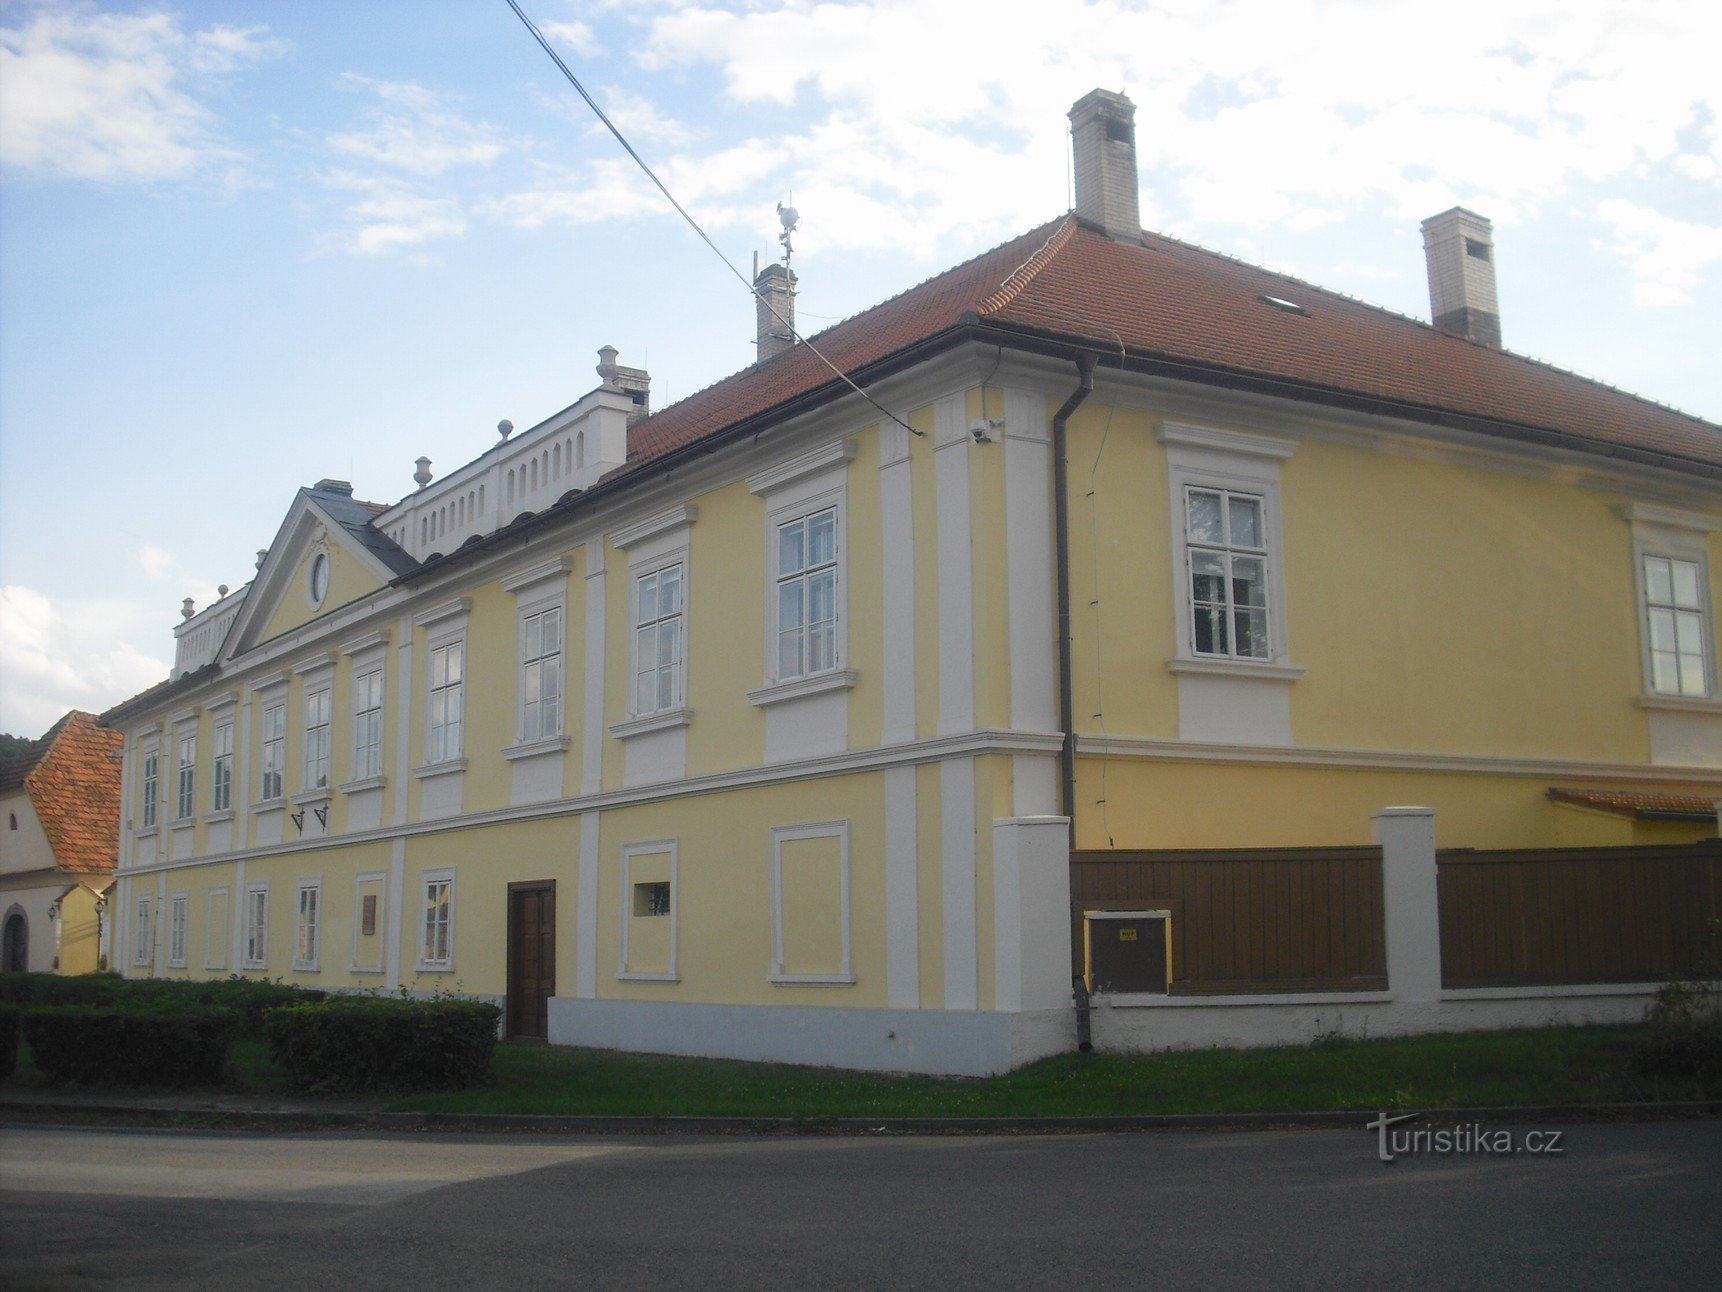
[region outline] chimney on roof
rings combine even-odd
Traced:
[[[757,329],[757,362],[764,362],[793,347],[795,273],[783,264],[774,262],[756,273],[754,283]]]
[[[1078,217],[1101,227],[1109,236],[1139,239],[1141,234],[1138,191],[1139,184],[1134,136],[1134,103],[1125,95],[1097,88],[1076,102],[1069,113],[1073,138],[1075,183],[1075,212]]]
[[[601,380],[602,388],[628,395],[633,406],[628,415],[626,424],[630,427],[650,414],[649,394],[650,378],[647,370],[621,366],[616,363],[619,352],[614,346],[606,345],[598,350],[599,361],[596,370]]]
[[[1456,207],[1422,221],[1422,227],[1434,327],[1499,349],[1502,343],[1493,258],[1492,222],[1461,207]]]

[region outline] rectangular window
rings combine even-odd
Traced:
[[[315,881],[301,881],[297,891],[297,917],[294,968],[302,970],[314,970],[318,967],[320,883]]]
[[[522,617],[522,726],[521,739],[527,741],[551,737],[560,733],[563,683],[562,674],[562,609],[557,607]]]
[[[304,777],[303,788],[308,790],[326,788],[329,783],[331,700],[330,690],[326,688],[306,694],[306,732]]]
[[[1658,694],[1702,698],[1709,694],[1702,569],[1698,561],[1646,554],[1644,558],[1644,582],[1650,658],[1651,689]]]
[[[837,621],[837,586],[836,509],[831,507],[777,526],[777,608],[778,680],[784,680],[828,671],[836,667]]]
[[[1192,641],[1196,655],[1266,660],[1271,658],[1268,594],[1268,563],[1262,498],[1220,489],[1187,488],[1185,512]]]
[[[634,916],[667,917],[671,912],[671,886],[668,880],[634,884],[633,912]]]
[[[182,820],[189,819],[195,810],[196,735],[192,734],[179,736],[178,752],[176,819]]]
[[[265,708],[262,716],[261,737],[262,743],[260,799],[266,801],[281,799],[284,791],[283,783],[285,740],[285,703],[278,703]]]
[[[354,728],[354,749],[352,775],[353,780],[362,780],[382,775],[383,671],[379,668],[355,676],[353,686]]]
[[[420,965],[426,968],[449,968],[452,964],[452,899],[453,879],[451,875],[426,876],[423,882],[423,909]]]
[[[169,966],[185,968],[186,960],[187,919],[189,899],[187,894],[174,894],[170,900],[170,913]]]
[[[159,751],[153,748],[144,752],[142,759],[141,794],[141,814],[142,828],[147,829],[156,827],[159,798]]]
[[[429,664],[429,716],[427,740],[427,762],[435,763],[458,758],[462,750],[464,642],[456,640],[431,649]]]
[[[683,568],[679,562],[638,578],[636,585],[636,713],[642,715],[680,707],[682,702]]]
[[[218,812],[230,810],[232,802],[234,723],[228,722],[215,726],[212,743],[213,749],[211,811]]]
[[[134,930],[134,965],[141,966],[151,965],[153,958],[152,900],[149,896],[139,896],[136,902],[136,914]]]
[[[245,926],[244,967],[252,969],[264,969],[267,963],[268,907],[268,885],[254,885],[247,888],[245,896]]]

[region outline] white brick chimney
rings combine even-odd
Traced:
[[[793,347],[794,301],[795,274],[783,264],[773,263],[760,270],[755,279],[757,334],[757,362],[764,362]]]
[[[1422,222],[1433,323],[1438,329],[1498,348],[1502,342],[1493,257],[1492,222],[1462,207],[1455,207]]]
[[[1113,237],[1140,238],[1139,183],[1134,135],[1134,103],[1125,95],[1097,88],[1078,101],[1069,112],[1073,135],[1075,186],[1075,212],[1078,217],[1100,227]]]

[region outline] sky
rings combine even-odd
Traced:
[[[167,676],[180,603],[246,582],[300,486],[336,476],[378,502],[405,496],[421,453],[443,475],[493,444],[501,417],[526,429],[594,388],[598,346],[650,371],[659,408],[752,362],[754,309],[744,290],[597,123],[503,0],[204,0],[174,5],[0,0],[0,730],[35,737],[71,707],[100,711]],[[1143,225],[1420,318],[1429,316],[1420,219],[1461,203],[1494,220],[1503,336],[1508,348],[1722,422],[1722,82],[1713,60],[1722,26],[1710,0],[1455,0],[1440,6],[1391,0],[955,0],[693,3],[522,0],[523,7],[635,147],[741,272],[778,254],[776,203],[797,206],[798,323],[812,333],[1069,208],[1068,107],[1096,85],[1126,92],[1136,103]]]

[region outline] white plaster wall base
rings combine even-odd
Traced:
[[[1044,1014],[692,1004],[644,1001],[589,1000],[558,996],[549,1001],[548,1024],[550,1043],[642,1052],[792,1063],[875,1071],[981,1076],[993,1075],[1074,1046],[1074,1032],[1069,1009]]]
[[[383,789],[379,787],[350,793],[347,799],[347,831],[367,830],[378,828],[382,822]]]
[[[1712,712],[1652,708],[1647,711],[1652,764],[1700,767],[1722,767],[1722,711]]]
[[[563,745],[558,744],[541,752],[515,757],[511,762],[510,806],[519,806],[553,800],[563,796],[565,754]]]
[[[1292,742],[1289,685],[1282,679],[1186,672],[1178,674],[1179,736],[1180,740],[1232,744],[1289,746]]]
[[[848,727],[849,691],[846,686],[835,689],[773,702],[765,710],[766,723],[764,757],[767,764],[840,753],[848,748]]]
[[[677,725],[631,736],[624,742],[624,786],[628,787],[682,779],[686,773],[686,725]]]

